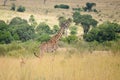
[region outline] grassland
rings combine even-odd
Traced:
[[[108,46],[98,45],[94,44],[94,46],[91,45],[91,47],[88,43],[82,42],[80,42],[80,45],[76,46],[77,47],[79,46],[79,48],[73,48],[73,45],[61,44],[61,45],[65,47],[60,48],[55,52],[54,53],[44,54],[44,56],[40,58],[41,59],[35,57],[33,54],[33,52],[35,49],[38,44],[39,43],[35,42],[30,41],[28,42],[22,43],[18,43],[14,42],[8,45],[1,45],[0,48],[1,49],[0,52],[6,52],[7,55],[2,57],[1,55],[0,60],[0,80],[119,80],[120,78],[119,76],[120,72],[120,49],[118,45],[117,47],[118,41],[115,45],[115,41],[114,43],[107,45],[107,42],[106,45]],[[91,49],[92,51],[93,47],[95,47],[95,50],[91,52],[90,49]],[[105,49],[108,49],[106,52]],[[5,51],[2,50],[4,49]]]
[[[96,7],[95,8],[100,12],[97,14],[93,12],[88,13],[87,11],[87,14],[91,14],[98,22],[99,20],[99,23],[106,21],[113,21],[119,23],[120,23],[120,1],[118,0],[88,0],[90,1],[84,0],[73,0],[75,1],[71,0],[46,0],[46,4],[44,6],[43,1],[44,0],[35,0],[37,1],[29,0],[17,0],[9,1],[7,2],[7,6],[2,6],[3,4],[3,0],[0,0],[0,19],[4,20],[9,22],[13,17],[18,16],[28,20],[30,16],[30,15],[34,15],[36,20],[37,20],[38,23],[42,21],[46,21],[48,24],[52,26],[57,24],[58,23],[57,18],[60,16],[65,16],[69,17],[71,16],[73,11],[72,12],[72,8],[79,7],[77,6],[81,7],[85,6],[86,2],[92,2],[96,3]],[[12,11],[10,11],[11,5],[13,3],[15,3],[17,7],[21,5],[26,7],[26,11],[24,13],[20,13]],[[54,5],[56,5],[57,4],[68,4],[70,7],[70,9],[66,10],[58,9],[54,9]],[[86,14],[84,11],[82,14]]]
[[[54,56],[49,54],[45,55],[40,59],[38,59],[34,57],[29,58],[24,58],[24,63],[21,63],[21,58],[15,58],[1,57],[0,60],[0,80],[120,80],[119,73],[120,75],[120,56],[118,55],[115,56],[107,53],[105,54],[89,54],[81,55],[75,54],[71,56],[67,56],[67,55],[60,53],[62,54],[56,55]]]
[[[102,44],[94,43],[93,41],[93,45],[83,42],[83,41],[79,43],[81,45],[70,45],[62,43],[60,45],[64,46],[63,47],[58,49],[58,51],[54,53],[49,54],[45,54],[41,59],[36,58],[33,54],[36,48],[39,44],[38,42],[28,41],[29,42],[22,43],[18,43],[14,42],[8,45],[4,44],[5,45],[0,45],[0,54],[8,54],[5,56],[1,56],[0,59],[0,80],[120,80],[120,50],[120,41],[116,42],[112,41],[109,43]],[[52,26],[58,24],[58,22],[57,18],[62,15],[68,17],[72,16],[72,8],[75,7],[80,6],[80,7],[84,6],[87,1],[88,3],[88,0],[47,0],[46,4],[44,6],[43,4],[43,0],[18,0],[14,1],[10,0],[7,2],[7,6],[2,6],[3,4],[3,0],[0,0],[0,19],[6,21],[8,24],[12,18],[17,16],[29,20],[30,15],[34,15],[35,18],[38,23],[41,22],[45,22],[49,25]],[[120,23],[120,1],[118,0],[89,0],[89,2],[94,2],[97,4],[96,9],[100,11],[98,14],[92,12],[88,13],[87,14],[91,14],[95,19],[99,21],[99,23],[109,20],[110,21],[114,21],[118,23]],[[16,3],[16,6],[22,5],[26,7],[26,11],[24,13],[20,13],[15,11],[10,11],[10,8],[12,3]],[[55,9],[52,7],[57,4],[66,4],[70,5],[70,10]],[[78,33],[78,35],[83,33],[81,28]],[[87,13],[83,12],[82,11],[82,15]]]

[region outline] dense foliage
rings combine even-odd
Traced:
[[[70,26],[70,34],[72,35],[76,35],[77,33],[77,27],[76,26],[72,26],[71,28]]]
[[[93,19],[91,15],[87,15],[87,14],[82,15],[78,12],[74,12],[76,13],[73,13],[73,20],[77,25],[80,24],[82,25],[84,32],[85,35],[89,30],[91,25],[92,26],[95,27],[96,26],[98,22],[94,19]]]
[[[53,28],[52,32],[53,34],[57,33],[59,29],[58,25],[54,25]]]
[[[61,4],[59,5],[55,5],[54,8],[58,8],[65,9],[69,9],[69,5]]]
[[[78,42],[78,37],[74,35],[70,35],[66,37],[61,39],[61,41],[65,42],[69,44],[76,44],[77,40]]]
[[[87,2],[86,5],[87,6],[83,8],[85,12],[86,11],[92,11],[93,6],[96,6],[96,3]]]
[[[16,17],[12,19],[9,25],[11,27],[9,27],[11,31],[12,37],[13,35],[14,40],[20,40],[24,42],[25,41],[30,40],[28,39],[33,39],[35,34],[34,28],[28,24],[29,23],[25,20],[20,18],[20,17]]]
[[[51,38],[49,34],[43,33],[43,34],[38,36],[37,41],[43,42],[47,42],[46,41],[50,40],[50,38]]]
[[[59,30],[60,29],[58,25],[54,25],[52,29],[46,23],[42,22],[38,25],[35,26],[31,23],[35,21],[34,16],[31,15],[29,21],[31,25],[28,24],[27,20],[23,19],[19,17],[16,17],[11,20],[9,24],[6,24],[4,21],[0,20],[0,56],[8,55],[13,56],[18,56],[28,54],[30,54],[31,52],[32,56],[36,48],[36,46],[39,46],[39,43],[48,41],[51,37],[52,36],[56,34]],[[97,25],[97,21],[91,18],[93,17],[89,15],[82,15],[78,12],[75,12],[73,15],[73,19],[76,24],[81,24],[83,28],[85,33],[83,37],[84,40],[80,40],[80,36],[76,36],[77,32],[77,28],[75,25],[68,27],[70,32],[71,33],[67,36],[63,36],[61,40],[58,45],[62,46],[71,45],[77,49],[86,51],[86,50],[90,51],[95,50],[107,50],[109,49],[113,51],[118,52],[120,51],[120,47],[116,44],[119,44],[120,40],[120,25],[116,23],[106,22],[96,27],[95,26]],[[60,17],[59,20],[59,25],[60,25],[67,20],[63,17]],[[92,24],[93,28],[89,30],[89,28]],[[9,44],[10,43],[12,44]],[[23,54],[24,53],[26,54]]]
[[[16,5],[13,3],[11,7],[11,10],[15,11],[16,9]]]
[[[111,41],[117,39],[119,37],[117,33],[120,33],[120,25],[119,25],[115,23],[106,22],[102,24],[97,27],[92,29],[91,31],[84,35],[84,39],[89,42],[94,41],[102,42],[107,41]]]
[[[34,29],[37,25],[37,23],[33,15],[31,15],[29,19],[30,25],[34,27]]]
[[[24,6],[19,6],[17,10],[19,12],[24,12],[26,10]]]
[[[48,34],[52,34],[52,32],[50,28],[46,23],[43,22],[39,24],[36,29],[36,32],[41,35],[45,33]]]
[[[12,41],[12,37],[10,32],[8,28],[8,26],[4,21],[0,20],[0,43],[10,43]]]

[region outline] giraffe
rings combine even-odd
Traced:
[[[39,46],[40,50],[39,48],[40,52],[39,50],[40,55],[38,56],[35,52],[34,55],[39,58],[44,55],[42,54],[45,53],[54,52],[58,47],[58,42],[62,36],[65,30],[65,29],[69,27],[72,20],[70,18],[65,21],[61,23],[60,24],[60,29],[57,33],[57,34],[50,38],[52,39],[48,40],[50,41],[44,42]]]

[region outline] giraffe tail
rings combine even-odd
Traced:
[[[34,55],[38,58],[40,58],[40,56],[38,56],[34,51]]]

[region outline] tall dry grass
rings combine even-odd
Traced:
[[[110,54],[107,53],[105,54],[100,53],[98,55],[97,52],[94,54],[85,54],[81,55],[75,54],[71,56],[66,55],[61,53],[61,54],[54,55],[54,56],[50,54],[46,54],[45,56],[40,59],[34,57],[30,58],[23,58],[23,61],[25,62],[21,62],[21,58],[17,58],[3,57],[0,58],[0,80],[120,80],[120,56],[114,56]]]

